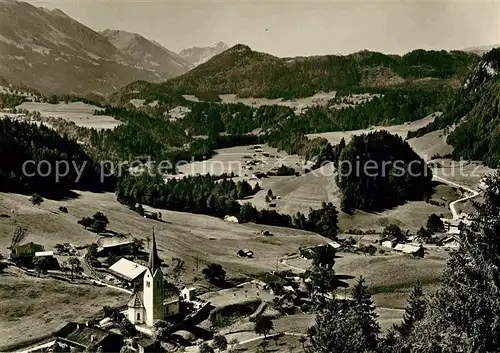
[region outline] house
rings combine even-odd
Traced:
[[[112,352],[117,351],[117,347],[122,347],[123,343],[123,336],[116,333],[95,327],[90,327],[84,324],[73,323],[69,323],[64,329],[59,331],[56,335],[56,343],[60,346],[64,346],[82,351],[95,352],[100,347],[103,352]]]
[[[241,257],[245,257],[252,258],[254,255],[253,251],[246,249],[240,249],[237,253],[237,255]]]
[[[381,238],[380,244],[384,247],[390,248],[394,248],[398,243],[398,240],[395,238],[390,238],[386,237],[382,239]]]
[[[145,324],[148,326],[153,326],[154,322],[158,320],[164,320],[167,316],[171,316],[179,312],[179,298],[173,299],[165,300],[164,276],[160,266],[161,261],[158,256],[156,242],[154,233],[153,233],[148,265],[143,271],[133,269],[132,275],[138,274],[136,278],[142,281],[142,290],[135,290],[127,304],[128,308],[127,316],[130,322],[135,325],[140,324]]]
[[[417,246],[409,244],[397,244],[394,248],[395,251],[401,252],[407,254],[411,254],[415,256],[422,257],[424,256],[424,250],[423,246]]]
[[[45,258],[47,262],[47,269],[50,270],[55,270],[60,269],[59,263],[57,259],[54,256],[54,251],[41,251],[35,253],[35,258]]]
[[[196,288],[192,286],[188,287],[184,287],[180,292],[180,296],[181,300],[188,302],[189,302],[193,301],[196,297],[196,292],[195,294]]]
[[[112,242],[112,243],[104,241],[100,239],[97,243],[98,244],[98,248],[97,252],[99,257],[107,256],[110,254],[120,255],[132,253],[133,241],[129,239],[116,242]]]
[[[45,250],[43,245],[32,243],[34,242],[30,242],[22,245],[18,245],[12,248],[11,251],[10,258],[13,260],[20,258],[32,258],[34,257],[36,252],[41,252]]]
[[[383,247],[390,248],[392,249],[394,244],[394,242],[389,240],[386,240],[381,243],[381,244]]]
[[[167,317],[179,314],[180,312],[180,301],[178,296],[172,296],[164,301],[165,315]]]
[[[341,246],[341,244],[335,241],[332,241],[328,243],[328,246],[332,247],[334,249],[339,249]]]
[[[154,339],[154,337],[139,337],[135,343],[137,348],[133,347],[131,348],[134,350],[138,352],[139,353],[151,353],[166,352],[162,347],[159,341]]]
[[[122,280],[126,282],[132,287],[140,287],[142,283],[142,277],[148,267],[146,267],[124,258],[121,258],[106,270],[110,273]]]
[[[54,255],[54,251],[37,251],[39,252],[35,252],[35,257],[53,257]]]

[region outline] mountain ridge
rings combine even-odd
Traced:
[[[236,94],[241,97],[268,98],[281,98],[288,99],[311,96],[321,91],[327,91],[353,89],[375,89],[408,86],[417,87],[442,84],[457,87],[470,69],[479,59],[478,55],[457,51],[437,51],[415,50],[402,56],[372,52],[364,50],[344,56],[334,55],[323,55],[307,57],[281,58],[265,53],[254,51],[245,44],[237,44],[184,74],[159,84],[151,84],[143,82],[132,84],[115,93],[112,98],[112,102],[124,104],[134,98],[151,99],[174,94],[190,94],[199,95]]]
[[[1,0],[0,5],[0,75],[15,86],[29,86],[43,93],[70,94],[84,95],[93,94],[106,95],[134,81],[141,80],[152,82],[162,82],[174,76],[172,75],[146,67],[141,67],[136,58],[119,50],[107,38],[57,9],[50,10],[20,1]]]
[[[100,33],[104,36],[118,49],[122,52],[134,58],[142,67],[174,77],[185,73],[194,67],[192,65],[177,54],[164,47],[157,42],[148,39],[139,34],[123,30],[106,29]]]

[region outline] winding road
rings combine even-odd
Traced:
[[[464,202],[470,199],[477,197],[479,194],[479,192],[470,188],[466,186],[455,183],[443,178],[434,175],[433,179],[452,186],[459,188],[461,188],[466,191],[472,194],[462,198],[461,198],[450,203],[449,206],[452,216],[454,220],[459,219],[459,215],[456,209],[456,205],[459,203]]]

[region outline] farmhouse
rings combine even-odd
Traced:
[[[131,253],[131,251],[133,244],[133,240],[129,239],[117,242],[110,243],[100,240],[98,242],[98,256],[108,256],[109,254],[113,254],[118,255],[127,254]]]
[[[332,241],[327,244],[332,248],[337,250],[338,249],[341,247],[341,244],[335,241]]]
[[[395,251],[397,251],[401,252],[405,254],[411,254],[415,256],[422,257],[424,256],[424,249],[422,246],[418,246],[407,244],[397,244],[394,248]]]
[[[124,258],[121,259],[108,268],[108,272],[109,272],[120,279],[128,283],[132,287],[140,287],[142,283],[142,277],[148,268]]]
[[[253,251],[246,249],[240,249],[237,253],[237,255],[241,257],[245,257],[252,258],[254,255]]]
[[[60,346],[62,345],[76,350],[94,352],[100,347],[103,352],[111,352],[116,351],[116,347],[121,347],[123,344],[123,336],[112,332],[95,327],[90,327],[84,324],[73,323],[69,323],[61,330],[60,330],[56,336],[56,344]]]
[[[38,251],[40,252],[35,252],[35,257],[45,257],[49,258],[54,256],[54,251]]]
[[[26,257],[34,257],[36,252],[41,252],[45,250],[43,246],[43,245],[32,243],[34,242],[30,242],[22,245],[18,245],[12,248],[11,251],[10,258],[14,260],[14,259]]]

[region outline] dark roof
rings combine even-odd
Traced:
[[[127,304],[128,307],[135,308],[143,308],[144,306],[141,298],[142,296],[142,292],[138,291],[134,293],[133,293],[130,299]]]
[[[88,327],[84,325],[79,325],[81,326],[66,336],[65,339],[83,346],[88,347],[97,345],[101,342],[106,338],[112,335],[116,335],[114,333],[95,327]],[[93,341],[91,340],[93,335]]]
[[[137,344],[143,347],[144,348],[148,348],[154,346],[156,342],[154,338],[153,337],[145,336],[140,336],[137,340]]]
[[[179,296],[177,295],[173,295],[168,297],[164,300],[164,304],[170,304],[174,302],[179,302]]]
[[[148,267],[153,275],[157,271],[155,270],[160,269],[160,265],[161,261],[157,253],[156,239],[155,238],[154,231],[153,229],[152,243],[149,256]]]

